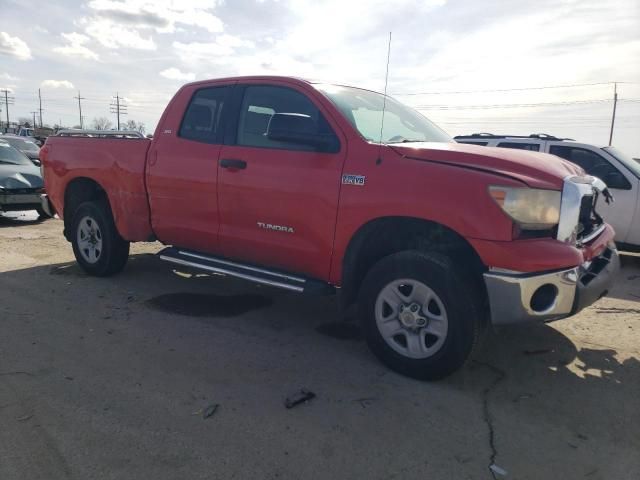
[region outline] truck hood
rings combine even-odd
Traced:
[[[533,188],[539,188],[561,190],[563,185],[563,179],[570,175],[584,175],[584,171],[579,167],[554,155],[536,152],[514,149],[481,146],[457,143],[439,143],[418,142],[403,144],[393,144],[388,146],[393,150],[404,157],[410,159],[447,164],[458,167],[484,171],[510,177],[523,182]]]
[[[28,189],[43,188],[43,181],[39,169],[32,164],[28,165],[24,165],[4,164],[0,163],[0,188],[5,190]]]

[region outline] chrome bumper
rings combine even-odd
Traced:
[[[550,273],[518,273],[489,271],[484,277],[490,303],[491,321],[493,325],[502,325],[528,322],[557,320],[575,314],[608,293],[620,268],[620,261],[615,247],[610,246],[598,257],[578,267]]]

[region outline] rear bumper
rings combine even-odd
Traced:
[[[497,325],[556,320],[575,314],[608,293],[620,268],[620,263],[616,247],[611,244],[599,255],[577,267],[559,271],[540,273],[518,273],[491,271],[484,275],[490,306],[492,324]]]

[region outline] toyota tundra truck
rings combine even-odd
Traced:
[[[606,295],[620,266],[612,229],[597,212],[598,205],[613,200],[604,183],[568,161],[549,154],[459,144],[416,111],[384,95],[360,88],[311,82],[296,78],[267,76],[218,79],[187,84],[178,91],[162,115],[152,139],[121,132],[61,132],[47,139],[41,154],[48,205],[64,220],[64,233],[80,266],[90,275],[107,276],[121,271],[127,262],[130,242],[159,241],[166,245],[158,258],[179,266],[199,269],[305,294],[338,294],[342,309],[356,312],[372,353],[393,370],[418,379],[440,379],[461,367],[489,326],[558,320],[572,315]]]

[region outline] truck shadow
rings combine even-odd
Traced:
[[[355,324],[340,325],[336,297],[306,297],[219,276],[175,269],[149,254],[132,255],[124,272],[112,278],[90,278],[74,263],[42,266],[0,273],[0,289],[6,284],[34,292],[51,290],[56,295],[46,301],[72,306],[78,296],[106,303],[112,310],[103,311],[104,329],[119,319],[113,312],[127,311],[127,328],[137,323],[136,328],[153,331],[152,322],[161,321],[165,330],[180,332],[187,321],[216,327],[203,330],[204,342],[213,342],[226,332],[251,335],[254,342],[267,342],[277,337],[280,346],[267,354],[266,365],[278,365],[287,348],[295,349],[297,345],[318,345],[332,360],[307,366],[330,377],[338,364],[342,375],[351,378],[365,391],[372,384],[379,384],[382,377],[393,385],[412,381],[387,370],[367,351]],[[608,400],[617,399],[630,417],[640,420],[638,413],[628,408],[629,385],[640,385],[639,352],[619,352],[607,346],[580,348],[553,325],[533,325],[519,328],[506,328],[488,336],[477,357],[458,373],[437,384],[414,382],[418,392],[427,392],[431,388],[453,389],[487,395],[487,385],[500,389],[507,388],[512,396],[508,402],[511,407],[529,402],[536,398],[544,404],[562,403],[565,397],[575,404],[595,409],[605,391]],[[66,315],[54,315],[46,305],[30,313],[34,329],[51,321],[59,323],[63,331],[75,321]],[[237,360],[239,369],[244,362],[241,355],[229,358],[229,369]],[[4,315],[25,315],[6,306]],[[92,312],[96,308],[86,305],[77,307]],[[206,357],[207,353],[203,350],[189,353]]]

